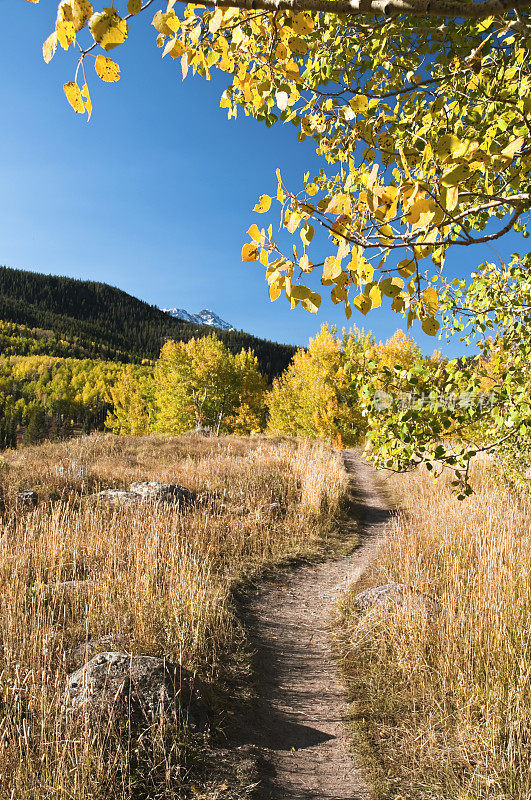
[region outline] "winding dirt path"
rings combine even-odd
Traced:
[[[240,740],[258,746],[265,762],[264,776],[258,791],[261,800],[370,800],[372,795],[365,781],[356,754],[350,750],[348,731],[343,719],[346,708],[344,691],[330,647],[330,622],[337,599],[347,586],[358,579],[374,558],[384,538],[391,511],[378,486],[373,468],[361,459],[355,450],[344,451],[345,464],[350,475],[354,496],[349,519],[344,523],[345,537],[357,530],[361,535],[361,543],[352,554],[315,565],[305,566],[266,582],[250,604],[247,617],[256,653],[255,665],[258,683],[259,695],[254,717],[246,720],[245,731],[240,726]]]

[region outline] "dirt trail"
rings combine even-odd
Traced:
[[[354,450],[344,452],[346,467],[352,477],[355,499],[352,510],[352,526],[360,524],[361,544],[352,554],[316,565],[305,566],[265,583],[250,605],[247,621],[251,630],[256,654],[255,666],[260,694],[253,718],[238,726],[240,741],[259,747],[267,766],[259,791],[261,800],[370,800],[372,794],[365,782],[356,756],[350,749],[347,728],[342,719],[346,706],[344,692],[330,648],[330,620],[337,598],[348,585],[357,580],[373,559],[384,538],[390,514],[389,507],[378,487],[374,471]]]

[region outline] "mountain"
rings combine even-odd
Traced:
[[[76,353],[81,352],[87,357],[135,363],[157,357],[163,343],[169,339],[187,341],[191,338],[213,334],[212,327],[175,318],[160,309],[107,284],[0,267],[0,320],[41,332],[40,351],[54,355],[59,342],[71,344]],[[295,347],[265,340],[240,331],[218,329],[214,332],[232,352],[238,352],[243,348],[253,350],[259,362],[261,370],[270,379],[279,375],[288,365],[295,351]]]
[[[208,309],[204,309],[197,314],[191,314],[184,309],[175,308],[171,309],[160,309],[164,312],[175,318],[202,325],[206,325],[228,331],[235,330],[234,326],[222,319],[212,311]]]

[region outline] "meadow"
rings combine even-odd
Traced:
[[[381,796],[428,800],[527,800],[531,794],[531,690],[530,686],[531,608],[531,498],[509,487],[490,461],[483,460],[476,464],[473,475],[474,495],[462,502],[456,499],[446,478],[436,479],[425,469],[393,477],[387,484],[398,508],[386,547],[368,575],[344,597],[339,635],[345,673],[349,685],[356,742],[364,751]],[[376,609],[359,618],[352,600],[361,587],[402,582],[417,593],[393,611]],[[440,613],[427,613],[426,597],[438,602]]]
[[[0,546],[0,798],[87,800],[91,798],[158,798],[235,796],[236,789],[201,767],[210,747],[209,739],[166,728],[163,723],[140,741],[80,716],[65,714],[61,706],[66,676],[72,669],[72,648],[95,637],[108,636],[114,650],[167,657],[197,674],[214,730],[222,732],[229,707],[249,690],[249,659],[245,632],[237,616],[233,595],[266,568],[297,558],[312,558],[325,549],[345,491],[346,477],[339,454],[327,445],[269,437],[227,438],[151,436],[135,437],[94,434],[59,443],[45,443],[2,453],[0,461],[2,524]],[[195,506],[179,513],[159,503],[120,507],[91,502],[89,495],[105,487],[125,487],[135,479],[179,483],[195,493]],[[60,592],[59,583],[89,579],[90,591]],[[36,490],[39,500],[35,509],[23,506],[16,494],[24,489]]]

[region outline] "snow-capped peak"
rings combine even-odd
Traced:
[[[206,325],[226,330],[234,330],[234,327],[229,323],[224,320],[212,311],[208,309],[203,309],[197,314],[191,314],[183,309],[173,308],[171,309],[162,309],[164,312],[169,314],[173,317],[197,324],[202,325]]]

